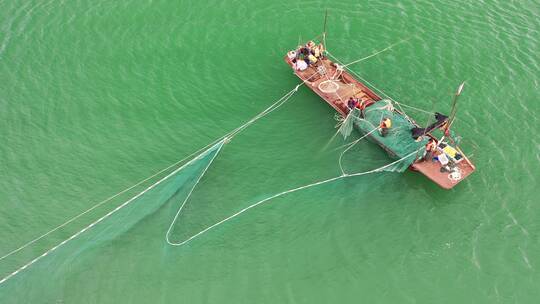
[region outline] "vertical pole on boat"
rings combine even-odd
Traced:
[[[424,132],[420,138],[421,138],[427,134],[427,129],[431,123],[432,121],[432,117],[433,116],[429,115],[427,120],[426,125],[424,129]],[[432,101],[431,113],[435,112],[434,111],[434,104]],[[420,151],[419,149],[416,154],[416,158],[415,159],[419,160],[418,154]]]
[[[323,30],[323,41],[324,49],[327,49],[326,40],[327,23],[328,11],[328,9],[326,9],[325,14]]]
[[[457,101],[459,96],[461,95],[465,82],[462,82],[458,88],[453,98],[451,111],[449,117],[447,125],[445,129],[445,134],[447,133],[451,125],[455,119],[456,114],[457,110]]]
[[[461,94],[465,83],[464,81],[458,88],[453,98],[452,106],[448,121],[447,122],[444,132],[443,137],[438,141],[440,142],[444,140],[447,136],[453,141],[451,137],[449,135],[449,129],[455,118],[457,108],[456,106],[458,98]]]

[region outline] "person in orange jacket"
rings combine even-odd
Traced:
[[[382,137],[384,137],[388,134],[388,130],[392,127],[392,122],[390,118],[384,118],[381,122],[380,127],[379,125],[380,131],[380,133]]]

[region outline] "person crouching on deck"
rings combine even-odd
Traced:
[[[351,111],[358,106],[358,100],[352,97],[350,97],[347,104],[350,111]]]
[[[322,43],[318,45],[315,48],[314,52],[316,57],[320,59],[324,59],[324,53],[325,51],[324,46]]]
[[[308,59],[309,61],[308,57],[310,54],[310,50],[306,47],[304,46],[299,49],[297,59],[301,59],[306,61],[309,65]]]
[[[434,158],[434,154],[436,150],[437,146],[437,143],[435,139],[430,139],[426,145],[425,151],[424,158],[426,161],[432,160]]]
[[[386,118],[382,120],[380,126],[380,134],[383,138],[384,137],[388,134],[388,130],[392,127],[392,123],[390,119],[388,118]]]
[[[360,118],[365,119],[365,114],[366,102],[364,100],[360,100],[357,105],[357,107],[360,111]]]
[[[309,62],[313,64],[317,62],[320,54],[319,50],[317,46],[313,41],[309,41],[306,45],[306,47],[305,47],[308,51],[309,52],[308,56]]]
[[[312,64],[316,64],[318,60],[313,54],[309,54],[308,57],[307,57],[311,65]]]
[[[307,69],[308,68],[308,64],[304,60],[300,59],[293,59],[292,61],[294,69],[299,71],[303,71]]]

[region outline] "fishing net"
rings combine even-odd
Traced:
[[[123,203],[113,210],[78,232],[67,238],[56,246],[42,254],[15,272],[7,275],[1,274],[4,278],[0,284],[0,298],[2,303],[61,303],[68,293],[75,292],[79,296],[87,291],[81,290],[73,291],[68,289],[70,284],[85,285],[83,282],[94,280],[94,267],[101,267],[111,261],[102,261],[96,263],[111,244],[121,244],[124,235],[129,232],[133,233],[138,223],[148,220],[166,204],[171,201],[177,209],[177,202],[189,196],[223,146],[226,141],[222,140],[205,151],[195,158],[152,185],[131,199]],[[162,246],[163,239],[159,238],[158,248]],[[143,269],[145,265],[134,265]],[[109,273],[108,276],[114,277],[115,273]],[[107,274],[107,268],[100,272]],[[133,257],[137,252],[129,252]]]
[[[414,140],[411,135],[411,129],[415,127],[405,116],[393,111],[390,101],[383,100],[367,108],[364,112],[364,117],[363,119],[355,115],[354,125],[361,133],[365,134],[378,127],[383,119],[388,118],[392,121],[392,126],[388,131],[387,135],[383,137],[380,132],[372,132],[369,137],[385,149],[392,158],[397,159],[405,158],[403,160],[385,169],[387,171],[403,172],[414,162],[416,158],[423,155],[423,149],[427,143],[428,139],[424,138],[418,141]]]
[[[453,145],[455,146],[459,146],[462,140],[462,137],[458,135],[451,129],[449,129],[449,138]]]
[[[339,127],[339,131],[341,135],[342,135],[344,139],[350,136],[350,135],[354,129],[354,123],[355,119],[354,118],[358,115],[358,111],[355,109],[351,111],[341,123],[341,126]]]

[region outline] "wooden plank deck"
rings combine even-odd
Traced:
[[[320,59],[316,64],[312,65],[303,71],[295,71],[295,74],[300,78],[305,81],[310,88],[339,112],[342,116],[346,116],[348,112],[347,102],[350,97],[356,97],[369,104],[372,104],[382,99],[380,97],[364,85],[354,78],[346,71],[341,72],[341,76],[333,82],[339,85],[338,91],[331,93],[325,93],[319,89],[319,84],[327,80],[336,73],[336,68],[330,60],[326,58],[324,59]],[[319,75],[317,68],[322,65],[326,70],[326,75]],[[285,58],[287,63],[292,67],[293,65],[291,61]]]
[[[421,173],[443,188],[446,189],[450,189],[463,180],[468,177],[471,173],[475,171],[475,168],[468,160],[464,159],[456,165],[460,169],[461,175],[461,179],[455,181],[449,178],[449,172],[441,172],[441,165],[438,161],[426,160],[422,160],[411,165],[412,169]]]

